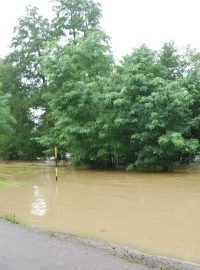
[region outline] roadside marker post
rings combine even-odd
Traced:
[[[56,177],[56,181],[58,181],[58,151],[56,146],[55,149],[55,165],[56,169],[55,167]]]

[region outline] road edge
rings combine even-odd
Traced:
[[[135,249],[130,248],[126,246],[122,246],[111,243],[97,239],[93,239],[85,236],[81,236],[70,234],[58,232],[49,231],[45,231],[37,228],[32,228],[30,229],[40,233],[48,235],[50,237],[56,238],[60,240],[71,240],[106,252],[130,262],[143,265],[150,267],[154,269],[165,270],[200,270],[200,264],[175,259],[161,256],[147,254],[142,252]]]

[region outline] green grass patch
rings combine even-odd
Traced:
[[[14,224],[21,224],[21,222],[17,219],[16,218],[14,213],[14,215],[8,214],[10,215],[4,215],[1,217],[2,219]]]

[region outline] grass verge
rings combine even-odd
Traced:
[[[11,215],[13,214],[7,214],[9,215],[4,215],[0,217],[2,219],[14,224],[18,224],[22,225],[20,221],[16,218],[15,214]]]

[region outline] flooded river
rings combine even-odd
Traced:
[[[53,166],[16,163],[0,163],[0,175],[6,178],[6,184],[0,185],[0,215],[13,214],[23,223],[44,229],[88,236],[92,238],[107,240],[113,243],[129,246],[147,253],[161,255],[200,263],[200,165],[196,165],[171,173],[160,174],[144,173],[106,172],[99,171],[75,170],[60,169],[59,181],[55,183],[55,175]]]

